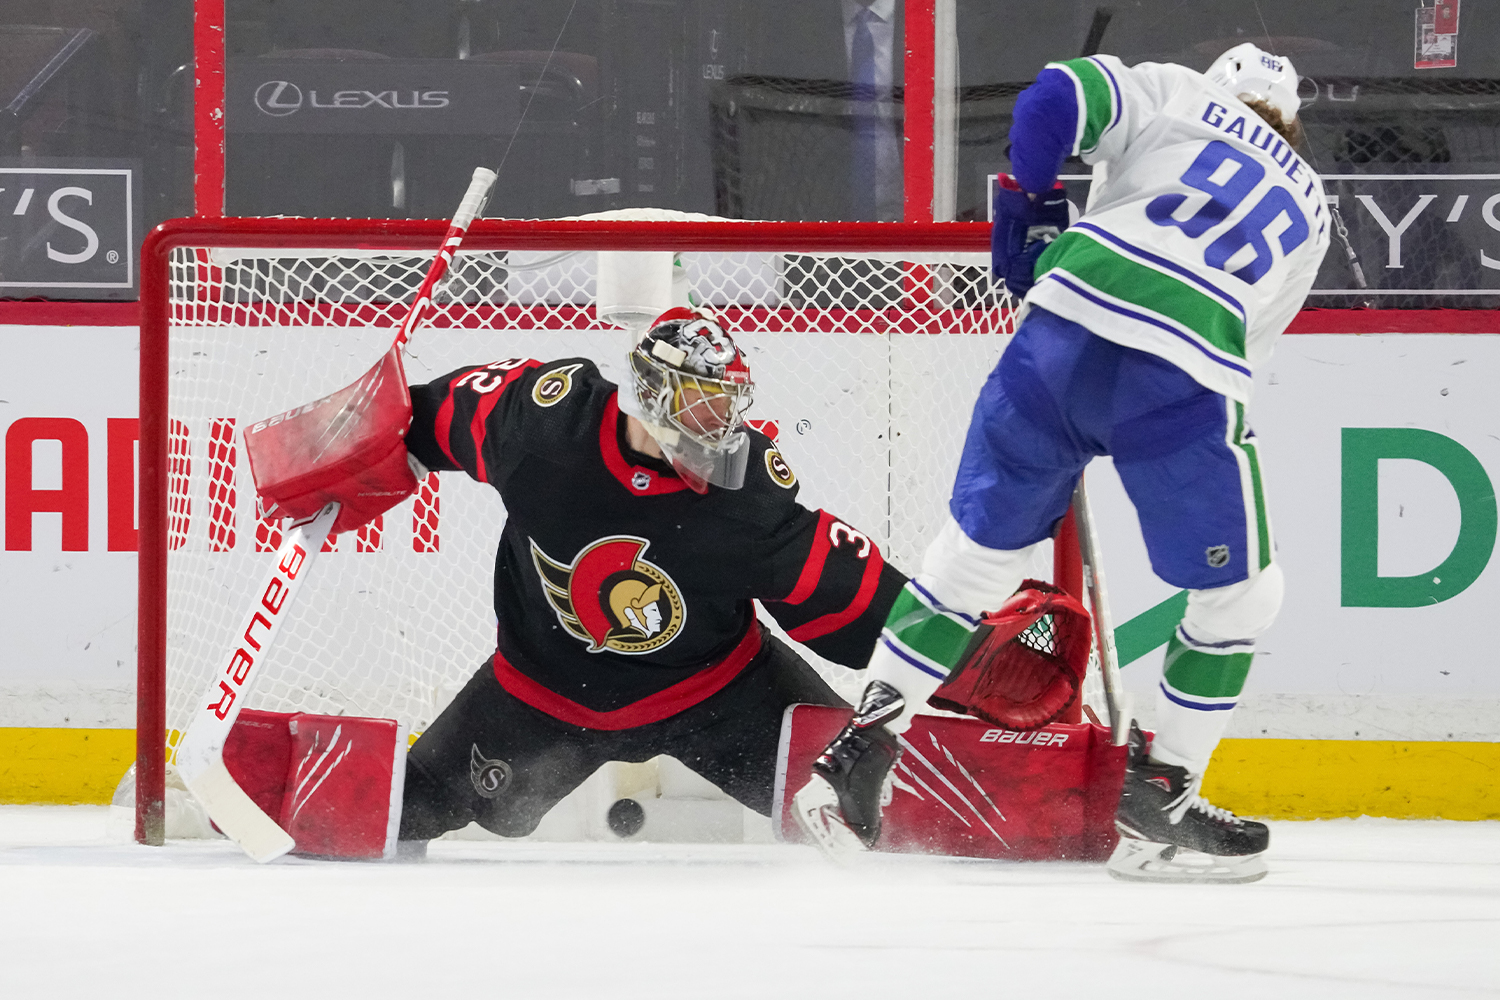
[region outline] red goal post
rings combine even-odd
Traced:
[[[821,223],[626,220],[475,221],[426,326],[413,335],[413,383],[459,366],[507,357],[623,356],[624,334],[595,314],[591,271],[596,251],[669,251],[678,254],[699,298],[719,311],[748,349],[761,387],[751,419],[767,420],[795,469],[804,468],[804,501],[830,509],[874,535],[899,566],[911,567],[941,516],[974,393],[1014,325],[1013,302],[988,276],[989,226],[982,223]],[[239,435],[250,422],[347,383],[383,352],[448,224],[441,221],[193,218],[168,221],[149,233],[142,247],[140,375],[138,698],[136,838],[155,845],[164,841],[166,764],[175,738],[172,699],[195,697],[207,675],[196,644],[226,641],[218,609],[241,610],[246,573],[278,528],[258,518]],[[500,505],[443,480],[444,552],[438,553],[436,482],[425,500],[432,530],[420,525],[424,495],[411,502],[411,553],[378,530],[343,543],[347,554],[319,562],[316,576],[329,590],[304,598],[311,634],[351,632],[378,644],[379,627],[401,616],[375,598],[367,625],[347,596],[433,587],[410,577],[411,567],[475,550],[491,561]],[[451,676],[363,676],[353,685],[338,676],[351,656],[361,668],[384,655],[348,649],[345,637],[278,647],[295,678],[251,699],[252,707],[390,715],[420,729],[453,682]],[[463,679],[479,665],[469,648],[430,651],[425,637],[460,629],[483,636],[491,580],[480,573],[459,619],[406,622],[393,664],[433,656]],[[1077,549],[1059,545],[1058,581],[1078,592]],[[370,692],[395,687],[413,688],[395,708]]]

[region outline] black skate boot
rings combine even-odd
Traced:
[[[1269,830],[1265,824],[1240,819],[1227,810],[1211,805],[1197,793],[1202,776],[1190,774],[1186,768],[1150,761],[1144,734],[1132,723],[1128,765],[1115,823],[1122,840],[1106,866],[1113,877],[1127,880],[1181,882],[1249,882],[1267,874],[1262,855],[1269,845]]]
[[[853,718],[813,763],[811,780],[793,797],[793,812],[802,828],[825,852],[835,856],[868,850],[880,836],[882,799],[887,777],[901,753],[897,738],[882,724],[900,714],[905,702],[896,689],[880,680],[869,683]]]

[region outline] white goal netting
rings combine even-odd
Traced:
[[[750,417],[773,436],[802,483],[801,502],[825,509],[870,535],[897,566],[910,571],[941,521],[973,400],[1013,327],[1012,302],[990,282],[987,254],[904,252],[896,245],[878,253],[682,252],[677,257],[695,301],[717,310],[747,353],[758,388]],[[333,248],[295,251],[178,247],[171,258],[166,723],[173,742],[223,653],[279,538],[277,526],[259,518],[241,433],[249,423],[319,397],[356,379],[385,351],[431,259],[424,253]],[[266,709],[391,717],[420,732],[493,650],[492,561],[506,513],[495,491],[456,473],[430,476],[416,495],[357,533],[347,533],[318,561],[248,706]],[[628,334],[596,314],[598,245],[561,249],[464,252],[440,289],[432,322],[412,336],[406,371],[414,385],[466,365],[517,357],[590,357],[615,382],[621,377]],[[846,671],[820,663],[841,694],[857,694]]]

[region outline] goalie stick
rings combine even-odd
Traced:
[[[292,604],[341,509],[337,502],[328,504],[310,518],[294,523],[277,553],[275,564],[256,593],[222,661],[222,669],[212,676],[176,749],[176,763],[188,786],[215,824],[259,863],[270,861],[294,849],[296,842],[241,789],[223,763],[224,744],[257,679],[264,673],[266,659]],[[478,167],[393,343],[393,351],[403,347],[432,305],[432,293],[446,273],[470,224],[483,208],[496,177],[495,171]]]
[[[176,764],[186,784],[221,831],[240,845],[252,859],[263,864],[294,849],[295,840],[255,804],[231,776],[222,759],[225,742],[287,618],[296,593],[300,589],[339,512],[339,504],[331,503],[311,519],[294,524],[277,552],[274,565],[255,592],[259,596],[243,616],[223,670],[211,676],[197,712],[176,748]]]

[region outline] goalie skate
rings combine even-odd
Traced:
[[[867,851],[868,847],[843,819],[839,806],[838,795],[831,783],[820,775],[815,775],[793,798],[793,814],[801,828],[825,854],[835,858],[841,858]]]
[[[1268,873],[1263,856],[1269,841],[1269,829],[1263,824],[1241,819],[1229,811],[1212,805],[1198,794],[1201,775],[1190,774],[1186,768],[1150,761],[1144,734],[1133,724],[1130,735],[1130,761],[1115,821],[1121,840],[1105,867],[1114,878],[1131,881],[1194,883],[1216,882],[1233,883],[1257,881]]]
[[[881,724],[898,716],[905,704],[898,691],[886,683],[876,680],[868,685],[855,715],[813,763],[811,780],[793,797],[793,814],[804,831],[826,854],[837,859],[868,851],[880,835],[882,807],[891,800],[891,770],[901,753],[896,737]]]

